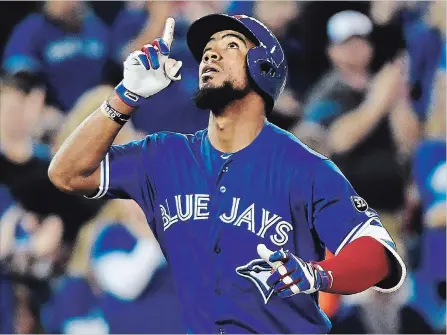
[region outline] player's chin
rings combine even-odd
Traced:
[[[201,78],[199,86],[200,89],[205,88],[218,88],[223,86],[223,81],[218,79],[220,79],[221,78],[216,78],[216,75],[205,75],[201,77]]]

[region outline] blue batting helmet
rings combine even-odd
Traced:
[[[231,16],[224,14],[212,14],[201,18],[193,23],[190,27],[187,34],[187,44],[195,59],[200,63],[203,56],[203,51],[211,36],[219,31],[228,30],[233,30],[241,33],[256,44],[256,47],[250,49],[247,54],[247,63],[248,71],[251,77],[260,90],[270,99],[271,106],[273,106],[283,90],[287,79],[287,62],[281,46],[279,42],[272,32],[260,21],[252,17],[244,15],[237,15]]]

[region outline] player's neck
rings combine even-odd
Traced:
[[[264,107],[262,99],[258,95],[250,94],[244,98],[234,102],[229,105],[220,113],[210,113],[208,132],[209,139],[214,148],[222,152],[233,153],[241,150],[249,145],[257,136],[263,128],[265,121]]]

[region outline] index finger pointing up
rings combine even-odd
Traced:
[[[166,22],[162,39],[167,44],[169,49],[171,48],[171,45],[173,41],[174,35],[175,21],[173,18],[169,17],[170,18],[167,18]]]

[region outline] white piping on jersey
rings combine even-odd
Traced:
[[[95,195],[91,197],[85,196],[83,197],[90,199],[98,199],[102,197],[107,193],[109,186],[109,154],[107,153],[104,159],[101,161],[100,166],[100,184],[98,190],[98,191]]]
[[[351,240],[351,237],[357,232],[361,230],[361,229],[359,228],[364,227],[371,222],[374,218],[370,218],[370,219],[365,222],[366,223],[361,223],[353,228],[338,247],[335,253],[336,256],[341,250],[347,243],[347,242]]]
[[[402,272],[401,277],[399,281],[394,287],[388,288],[387,289],[374,286],[371,288],[379,292],[386,293],[390,293],[395,291],[401,287],[406,277],[407,273],[406,266],[399,254],[389,245],[381,239],[375,239],[382,244],[395,258],[398,262],[401,268]],[[373,237],[374,239],[374,236],[370,236]]]

